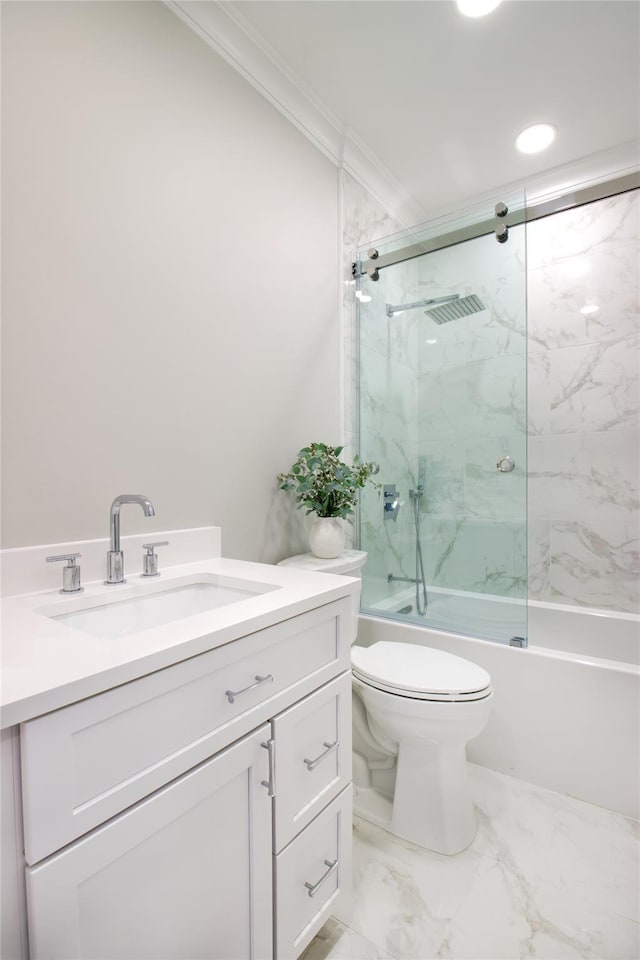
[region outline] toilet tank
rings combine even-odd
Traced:
[[[345,550],[339,557],[330,559],[319,558],[311,553],[297,555],[280,561],[278,565],[291,566],[316,572],[322,572],[353,577],[360,581],[352,598],[353,627],[351,640],[353,644],[357,635],[360,604],[362,571],[368,556],[367,551]]]

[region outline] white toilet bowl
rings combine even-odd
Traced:
[[[479,666],[454,655],[417,644],[380,641],[368,647],[352,646],[354,705],[354,812],[403,838],[434,851],[450,855],[461,851],[474,840],[477,824],[467,777],[466,743],[481,732],[489,718],[493,697],[490,675]],[[349,551],[334,560],[321,560],[308,554],[281,561],[285,564],[359,577],[367,555],[361,551]],[[353,643],[357,632],[358,602],[354,606]]]
[[[439,853],[454,854],[468,846],[476,834],[476,819],[467,779],[466,743],[484,729],[491,710],[493,694],[489,675],[481,667],[442,651],[416,645],[382,641],[367,648],[355,646],[352,651],[353,685],[366,710],[368,728],[377,748],[374,755],[361,735],[355,737],[355,749],[371,755],[372,762],[380,768],[380,751],[396,757],[396,777],[388,828],[392,833]],[[360,814],[383,825],[384,812],[378,799],[364,795]]]

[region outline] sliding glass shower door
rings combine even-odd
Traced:
[[[363,611],[439,629],[511,643],[526,636],[526,266],[524,225],[510,227],[490,208],[485,227],[462,221],[436,224],[388,242],[374,243],[379,255],[371,257],[369,249],[357,252],[362,274],[358,280],[358,430],[361,457],[379,462],[381,491],[366,490],[360,510],[360,546],[369,553],[363,584]],[[522,208],[522,199],[509,198],[508,206]]]

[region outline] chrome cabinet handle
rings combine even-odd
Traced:
[[[339,742],[337,740],[331,743],[325,741],[323,744],[327,749],[314,759],[304,759],[304,763],[309,771],[311,771],[326,757],[339,746]]]
[[[261,784],[267,788],[269,797],[275,797],[275,740],[271,738],[266,742],[262,742],[261,746],[268,750],[268,759],[269,767],[268,780],[262,780]]]
[[[324,882],[337,868],[339,862],[338,857],[332,862],[325,859],[324,864],[329,868],[315,884],[310,884],[309,882],[305,882],[305,886],[307,889],[309,897],[313,897]]]
[[[226,690],[225,693],[228,699],[229,703],[234,703],[235,698],[255,688],[263,683],[268,683],[273,681],[273,677],[271,674],[264,676],[255,675],[255,682],[246,687],[241,690],[237,691]]]

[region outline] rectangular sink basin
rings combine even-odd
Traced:
[[[268,592],[271,588],[249,589],[202,582],[173,587],[167,590],[105,604],[50,617],[56,621],[101,639],[114,639],[156,627]]]

